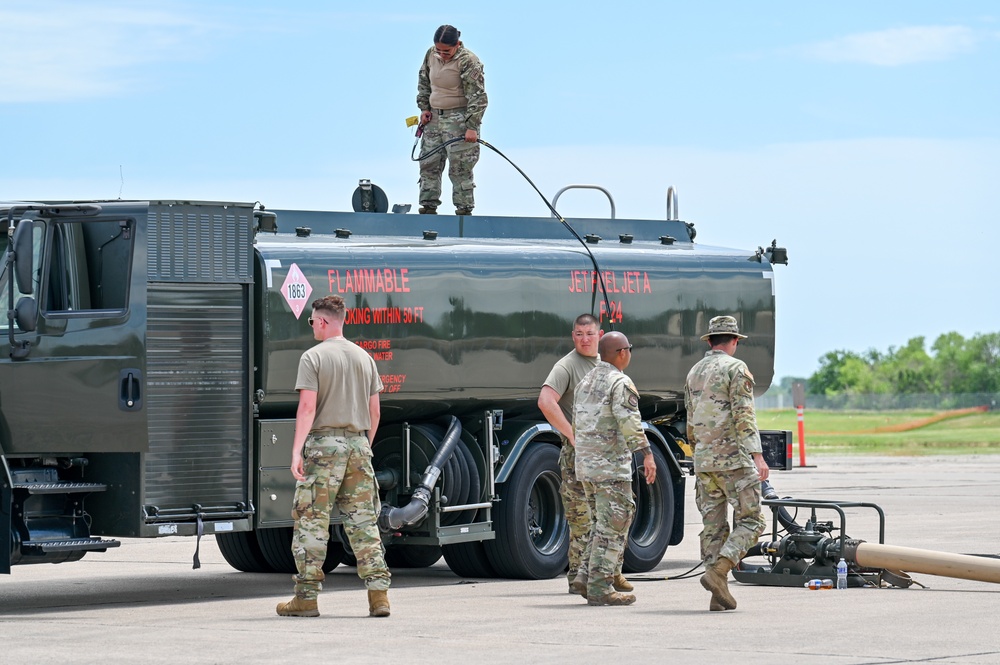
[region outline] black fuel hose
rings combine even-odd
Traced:
[[[778,521],[791,534],[797,533],[803,530],[802,526],[798,525],[793,516],[787,510],[784,506],[778,506],[776,510]],[[768,480],[763,480],[761,490],[762,498],[770,500],[775,500],[780,499],[776,491]]]
[[[451,415],[451,422],[443,439],[434,456],[428,464],[419,485],[415,490],[409,503],[402,507],[383,506],[378,519],[379,528],[384,532],[394,531],[404,526],[416,523],[427,514],[432,492],[442,472],[442,468],[452,455],[463,431],[460,422],[457,417]]]
[[[510,164],[528,183],[536,192],[559,222],[577,239],[586,251],[591,261],[598,279],[607,312],[613,312],[607,291],[603,272],[600,267],[588,244],[565,219],[559,213],[522,169],[498,149],[489,143],[481,139],[477,139],[477,142],[493,151]],[[464,137],[456,137],[447,141],[425,153],[415,156],[419,140],[415,142],[411,154],[411,161],[422,161],[444,149],[449,145],[458,142],[465,141]],[[609,318],[609,327],[614,331],[614,322]]]

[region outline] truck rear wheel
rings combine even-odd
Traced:
[[[253,573],[263,573],[272,572],[270,565],[264,557],[257,540],[256,531],[225,533],[216,533],[215,539],[221,553],[229,565],[239,571]]]
[[[453,572],[460,577],[473,578],[497,578],[497,573],[494,569],[486,553],[483,540],[442,546],[443,555],[447,563]]]
[[[292,526],[235,533],[216,533],[216,542],[224,558],[232,567],[243,572],[262,573],[280,573],[295,574],[297,571],[291,549]],[[341,544],[331,537],[323,567],[324,572],[329,572],[336,568],[340,561],[343,551]]]
[[[293,531],[292,526],[268,529],[258,529],[257,534],[258,541],[264,557],[268,562],[272,572],[292,574],[297,572],[294,559],[291,550],[291,543]]]
[[[652,449],[657,469],[656,481],[651,485],[647,484],[642,474],[642,455],[635,455],[634,464],[636,468],[632,482],[632,487],[636,502],[636,512],[629,530],[627,547],[624,554],[623,573],[638,573],[650,571],[662,560],[671,539],[675,510],[673,480],[668,468],[666,457],[654,444]]]
[[[568,547],[568,530],[559,493],[560,473],[558,461],[559,448],[548,444],[537,444],[527,448],[512,471],[507,481],[497,488],[500,500],[496,510],[496,539],[484,543],[487,556],[497,574],[503,577],[522,579],[545,579],[554,577],[566,570]]]
[[[388,546],[385,551],[385,557],[386,565],[392,568],[426,568],[437,562],[442,557],[442,548],[437,546],[408,545],[402,544]]]

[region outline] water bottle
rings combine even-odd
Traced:
[[[841,557],[837,565],[837,579],[836,588],[839,590],[847,588],[847,576],[848,568],[844,558]]]

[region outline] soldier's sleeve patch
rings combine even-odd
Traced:
[[[628,405],[635,410],[638,407],[639,397],[637,393],[630,387],[626,386],[626,397]]]

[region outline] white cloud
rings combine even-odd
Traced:
[[[854,34],[827,41],[805,46],[803,51],[811,57],[832,62],[854,62],[889,67],[932,61],[942,61],[971,51],[983,37],[973,29],[962,26],[917,26]]]
[[[135,67],[150,63],[189,59],[200,50],[198,45],[210,26],[170,11],[144,8],[140,5],[72,3],[26,3],[20,7],[0,9],[0,41],[5,47],[0,62],[0,85],[3,101],[8,103],[62,101],[113,95],[140,79]]]

